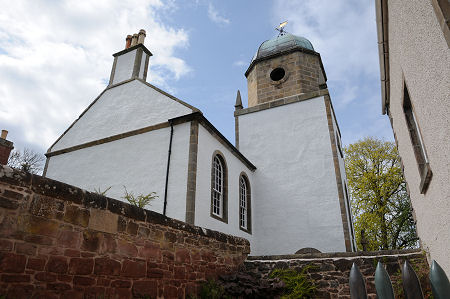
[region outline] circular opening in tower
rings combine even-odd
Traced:
[[[284,69],[279,67],[280,68],[276,68],[270,72],[270,78],[274,81],[279,81],[284,78],[285,74],[285,70]]]

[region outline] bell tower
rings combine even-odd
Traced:
[[[245,74],[247,78],[248,92],[248,107],[252,107],[264,103],[278,99],[319,90],[327,88],[326,83],[326,76],[321,59],[320,54],[315,51],[310,41],[305,38],[282,32],[279,36],[273,39],[263,42],[258,49],[250,64]]]
[[[315,51],[310,41],[305,38],[286,33],[280,28],[278,37],[265,41],[260,45],[245,74],[248,85],[248,107],[243,107],[240,92],[236,95],[235,114],[236,148],[258,167],[253,176],[252,196],[256,199],[254,223],[254,241],[252,245],[252,255],[264,255],[274,251],[282,254],[293,253],[302,248],[312,247],[322,252],[355,251],[353,230],[343,156],[340,141],[340,132],[326,83],[326,76],[319,52]]]

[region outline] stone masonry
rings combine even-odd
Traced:
[[[405,260],[409,261],[417,274],[421,284],[425,298],[429,298],[431,291],[428,279],[429,271],[429,267],[424,253],[419,250],[397,250],[393,251],[326,253],[317,253],[276,256],[250,256],[239,271],[258,279],[265,278],[276,268],[285,269],[295,269],[299,271],[304,267],[308,265],[313,267],[308,273],[309,277],[317,288],[314,298],[319,299],[344,298],[350,299],[349,280],[350,268],[355,262],[363,275],[366,282],[366,287],[369,299],[373,299],[377,298],[374,282],[374,277],[375,271],[378,261],[382,262],[391,278],[396,298],[404,298],[401,282],[401,266]]]
[[[325,83],[320,57],[317,53],[313,54],[304,52],[298,51],[254,63],[247,75],[248,95],[248,107],[252,107],[260,104],[281,98],[319,90],[319,85]],[[285,72],[284,78],[278,81],[271,80],[270,75],[271,71],[279,67],[283,68]]]
[[[183,298],[198,291],[199,282],[236,271],[246,258],[250,248],[247,240],[187,224],[131,205],[46,178],[17,171],[5,166],[0,166],[0,295],[5,295],[9,298],[145,298]]]

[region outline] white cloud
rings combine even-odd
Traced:
[[[147,32],[146,45],[154,55],[150,61],[152,71],[148,81],[165,86],[167,79],[177,79],[187,74],[191,70],[184,60],[176,56],[175,49],[189,47],[189,36],[185,30],[164,25],[158,18],[160,13],[167,13],[176,8],[172,2],[164,3],[158,0],[81,1],[77,0],[51,1],[0,0],[1,7],[0,14],[0,111],[1,129],[10,129],[9,139],[24,144],[32,144],[41,150],[46,149],[105,87],[108,81],[113,59],[110,55],[123,49],[126,35],[135,33],[143,27]]]
[[[208,16],[210,19],[210,20],[219,25],[228,25],[230,22],[230,20],[220,15],[219,13],[210,2],[208,5]]]
[[[349,104],[356,98],[354,85],[362,78],[377,80],[379,72],[376,34],[375,9],[372,0],[370,5],[367,1],[353,0],[340,1],[332,0],[307,0],[299,1],[277,0],[274,5],[274,24],[285,19],[289,20],[286,30],[294,34],[306,37],[311,41],[316,51],[320,53],[330,83],[336,82],[344,92],[342,96],[348,92],[349,99],[342,99],[342,104]]]
[[[233,61],[233,65],[239,67],[250,65],[248,64],[250,63],[243,60],[239,60],[234,62]]]

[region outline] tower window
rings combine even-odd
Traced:
[[[211,172],[211,215],[212,217],[222,221],[227,222],[227,171],[225,161],[222,155],[217,152],[213,155],[213,158]]]
[[[285,70],[284,69],[279,67],[280,68],[276,68],[270,72],[270,78],[274,81],[279,81],[284,78],[285,74]]]
[[[239,180],[239,225],[240,229],[245,231],[249,233],[251,232],[251,205],[250,188],[249,181],[247,177],[244,173],[241,173]]]

